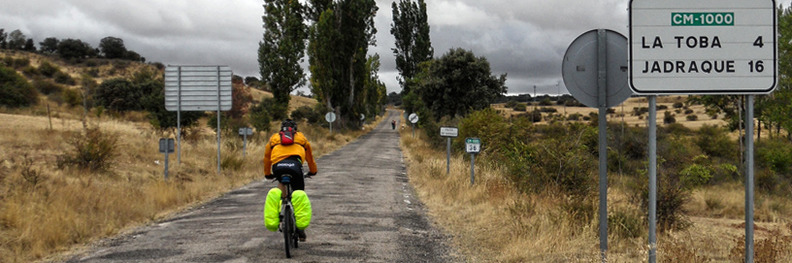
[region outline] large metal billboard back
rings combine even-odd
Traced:
[[[638,94],[652,95],[673,94],[767,94],[775,88],[777,80],[777,25],[775,0],[666,0],[660,1],[630,0],[630,25],[629,46],[630,68],[629,80],[631,88]]]
[[[165,106],[168,111],[217,111],[219,105],[221,111],[227,111],[231,109],[232,105],[232,70],[227,66],[169,66],[165,70]]]

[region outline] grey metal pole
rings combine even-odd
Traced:
[[[332,134],[332,122],[329,122],[330,134]]]
[[[745,205],[745,218],[746,222],[745,229],[745,262],[750,263],[754,262],[754,179],[754,149],[753,134],[754,125],[753,121],[754,115],[754,95],[748,95],[746,103],[747,104],[746,117],[746,137],[745,141],[746,145],[746,160]]]
[[[598,118],[599,126],[599,213],[600,228],[599,230],[600,240],[600,250],[602,262],[607,262],[607,239],[608,235],[607,226],[607,130],[607,122],[606,118],[607,110],[607,41],[606,29],[598,29],[598,94],[599,114]]]
[[[412,130],[412,136],[414,139],[415,135],[415,131],[414,128],[415,124],[413,124],[415,123],[411,124]]]
[[[648,240],[650,249],[649,254],[649,263],[656,263],[656,251],[657,247],[656,234],[656,223],[657,185],[657,153],[656,136],[657,127],[656,96],[649,96],[649,147],[648,151],[649,157],[649,226]]]
[[[164,158],[164,178],[167,182],[168,178],[169,162],[169,159],[168,154],[169,156],[167,144],[166,142],[166,150],[164,154],[165,155]]]
[[[218,175],[222,174],[221,173],[221,129],[220,125],[221,123],[221,89],[220,70],[220,66],[217,66],[217,76],[218,80],[217,87],[218,93],[217,124],[217,165]]]
[[[181,143],[180,137],[181,129],[180,122],[181,124],[180,112],[181,114],[181,66],[178,66],[177,69],[178,74],[177,95],[177,101],[178,105],[177,114],[177,164],[180,164],[180,159],[181,153],[180,149]]]
[[[474,185],[474,167],[475,157],[475,153],[471,153],[471,186]]]
[[[243,159],[246,155],[246,142],[247,130],[245,130],[245,132],[243,134]]]
[[[447,174],[451,173],[450,172],[450,162],[451,144],[451,139],[449,136],[447,139]]]

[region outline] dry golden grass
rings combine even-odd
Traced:
[[[686,96],[659,96],[657,102],[658,106],[667,106],[667,109],[657,111],[657,123],[662,125],[665,112],[670,112],[675,115],[676,122],[692,129],[697,129],[704,125],[718,125],[722,126],[726,124],[722,119],[723,115],[721,114],[718,119],[712,119],[706,114],[705,109],[702,105],[690,105],[688,108],[694,111],[691,115],[696,115],[698,119],[694,121],[687,120],[683,110],[678,114],[672,105],[677,102],[686,102]],[[616,112],[608,115],[608,122],[624,122],[628,125],[634,127],[646,127],[648,123],[646,119],[649,115],[645,113],[640,116],[633,116],[633,108],[637,108],[648,107],[648,102],[646,98],[642,97],[629,98],[621,104],[613,108]],[[557,110],[556,114],[567,116],[574,114],[580,114],[587,117],[591,113],[598,113],[598,108],[580,107],[568,107],[555,105],[549,106],[529,105],[527,107],[527,111],[531,111],[535,108],[553,108]],[[506,116],[510,116],[523,114],[526,112],[517,112],[510,108],[506,108],[504,104],[492,104],[493,108],[499,110]],[[545,120],[536,124],[546,124]],[[542,115],[547,116],[547,112]]]
[[[219,176],[216,167],[216,136],[203,130],[189,139],[182,139],[182,164],[176,164],[176,154],[170,154],[171,167],[168,181],[163,180],[163,155],[158,152],[157,143],[159,138],[174,136],[154,130],[145,122],[129,122],[107,117],[96,119],[94,114],[87,124],[118,138],[117,155],[109,171],[91,172],[74,168],[57,169],[56,163],[57,157],[72,149],[67,139],[83,131],[80,109],[52,107],[52,130],[43,105],[21,110],[15,110],[10,114],[0,114],[0,168],[0,262],[27,262],[49,256],[101,238],[111,236],[127,229],[159,219],[262,177],[263,140],[269,139],[269,135],[260,135],[250,138],[246,157],[242,157],[242,141],[238,136],[223,138],[222,155],[227,166]],[[305,124],[299,126],[312,143],[315,156],[320,156],[339,148],[371,129],[376,122],[362,130],[330,135],[325,129]],[[121,117],[135,119],[140,118],[139,114],[130,114]],[[27,180],[32,174],[37,180]]]
[[[598,220],[595,216],[587,221],[574,220],[562,207],[564,200],[550,190],[540,194],[523,194],[507,181],[503,170],[479,162],[484,156],[477,157],[475,185],[470,186],[470,163],[459,155],[451,157],[451,174],[446,175],[445,149],[434,149],[425,143],[422,132],[416,132],[417,138],[412,138],[409,129],[403,129],[400,143],[408,166],[408,175],[420,198],[426,205],[433,220],[453,237],[453,242],[468,262],[599,262]],[[742,185],[734,184],[705,188],[695,191],[688,207],[692,226],[684,231],[670,232],[658,235],[658,262],[739,262],[743,256],[741,240],[744,240]],[[792,213],[789,208],[790,200],[757,194],[756,211],[756,262],[792,262]],[[646,261],[648,256],[647,229],[642,225],[639,238],[621,238],[610,225],[608,258],[610,262],[635,262]],[[630,204],[624,185],[616,175],[609,189],[609,215],[619,212],[633,213],[639,217],[646,213]],[[717,209],[706,209],[706,199],[717,199],[721,202]]]

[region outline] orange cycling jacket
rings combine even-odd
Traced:
[[[317,166],[314,160],[310,144],[305,136],[300,132],[296,132],[293,145],[282,145],[280,135],[277,133],[271,137],[265,149],[265,155],[263,159],[265,176],[268,176],[272,174],[271,168],[273,164],[280,162],[291,156],[299,156],[302,161],[307,161],[308,163],[310,173],[317,173]]]

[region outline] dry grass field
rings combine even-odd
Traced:
[[[476,157],[475,185],[470,185],[470,162],[459,155],[452,156],[450,174],[446,175],[446,162],[445,149],[434,149],[426,143],[423,131],[414,139],[406,128],[402,133],[401,142],[410,181],[414,185],[419,196],[429,209],[432,219],[453,237],[453,242],[469,262],[599,262],[598,220],[596,216],[582,223],[564,210],[564,197],[548,192],[534,194],[521,192],[509,182],[502,167],[487,165]],[[674,231],[658,234],[658,262],[742,262],[744,246],[744,186],[740,184],[727,184],[695,190],[686,209],[692,225],[684,231]],[[792,207],[789,200],[756,192],[756,225],[755,240],[756,262],[792,262]],[[610,225],[608,262],[642,262],[648,259],[648,229],[642,225],[639,237],[622,237],[614,229],[625,226]],[[608,194],[609,216],[616,216],[625,213],[642,213],[629,202],[625,180],[618,175],[609,174],[611,183]]]
[[[673,107],[673,103],[681,103],[685,104],[688,96],[659,96],[657,103],[658,107],[666,106],[666,109],[659,109],[657,112],[657,123],[662,126],[665,112],[669,112],[674,115],[676,122],[692,129],[697,129],[704,125],[724,125],[727,123],[722,120],[723,114],[714,119],[707,115],[705,108],[701,105],[686,105],[682,108],[678,109]],[[619,106],[613,107],[614,113],[608,114],[608,122],[623,122],[632,127],[646,127],[648,114],[634,115],[634,108],[648,107],[648,102],[646,98],[642,97],[634,97],[627,100]],[[582,116],[589,116],[590,113],[597,113],[599,109],[586,107],[569,107],[556,105],[548,106],[541,106],[537,104],[528,104],[526,108],[530,111],[544,107],[556,109],[556,113],[565,116],[579,114]],[[494,108],[502,112],[506,116],[510,116],[522,114],[526,112],[518,112],[506,107],[504,103],[492,105]],[[697,120],[687,120],[688,115],[695,115]],[[689,114],[685,114],[685,108],[694,111]],[[547,123],[543,119],[539,124]],[[543,117],[549,115],[548,113],[543,113]]]
[[[162,137],[176,137],[170,132],[163,132],[153,129],[142,113],[129,113],[114,117],[89,113],[88,128],[97,128],[106,136],[117,141],[109,170],[96,172],[70,167],[58,167],[58,159],[74,150],[73,140],[84,136],[81,108],[51,105],[48,119],[46,103],[34,107],[0,112],[0,140],[0,262],[27,262],[47,257],[167,216],[172,213],[198,204],[232,189],[264,177],[261,161],[264,151],[262,147],[269,135],[255,135],[249,138],[246,157],[242,157],[242,141],[239,136],[225,134],[222,139],[222,174],[217,174],[216,134],[209,128],[194,129],[183,138],[181,164],[177,164],[175,153],[170,155],[169,181],[164,180],[164,155],[158,152],[158,140]],[[376,122],[361,131],[329,134],[325,128],[301,123],[300,128],[311,141],[315,155],[320,156],[339,148],[370,129]]]

